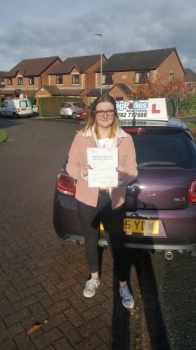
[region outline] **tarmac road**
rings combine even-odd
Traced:
[[[94,298],[88,300],[81,294],[89,272],[86,268],[83,245],[64,243],[56,236],[52,223],[52,204],[56,175],[66,159],[68,150],[75,133],[81,126],[77,121],[60,119],[45,120],[41,119],[22,119],[16,120],[0,118],[0,127],[10,132],[8,141],[0,145],[0,267],[0,344],[2,350],[33,349],[59,350],[79,349],[144,350],[196,350],[196,300],[196,257],[176,253],[173,260],[166,261],[162,253],[153,255],[146,252],[126,251],[129,265],[129,276],[136,303],[135,313],[131,315],[123,308],[118,293],[118,286],[113,271],[113,265],[108,251],[104,250],[102,257],[102,267],[101,284]],[[48,322],[29,335],[26,332],[34,325],[45,320]]]
[[[118,288],[113,272],[113,264],[108,250],[104,250],[102,257],[102,267],[101,284],[94,298],[88,300],[81,294],[89,274],[85,264],[84,245],[64,243],[55,234],[52,223],[52,214],[53,196],[57,173],[65,162],[70,145],[75,133],[81,126],[76,121],[57,119],[48,120],[36,119],[20,119],[16,120],[0,118],[0,126],[9,132],[8,141],[0,145],[0,191],[1,195],[0,206],[0,302],[0,346],[2,350],[29,349],[65,350],[74,349],[100,349],[134,349],[136,331],[139,339],[138,311],[132,317],[123,307],[119,297]],[[132,287],[136,298],[137,281],[134,277],[136,273],[135,262],[139,258],[134,254],[129,259]],[[46,320],[47,324],[43,325],[27,336],[27,331],[34,325],[41,324]],[[136,304],[136,311],[139,306],[139,300]]]

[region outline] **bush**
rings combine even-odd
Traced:
[[[169,100],[166,102],[167,106],[167,112],[169,117],[173,117],[175,114],[175,107],[172,100]]]
[[[189,94],[187,99],[184,104],[183,109],[184,110],[189,114],[193,114],[194,113],[195,115],[196,111],[196,95],[195,93],[193,94]]]
[[[28,98],[30,101],[32,106],[35,105],[35,97],[33,95],[29,95]]]

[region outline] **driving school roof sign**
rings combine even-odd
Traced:
[[[144,120],[142,121],[149,120],[168,120],[166,104],[165,98],[152,98],[154,99],[144,100],[130,100],[116,101],[117,110],[119,117],[120,120]]]

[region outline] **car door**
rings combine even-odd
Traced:
[[[2,105],[1,104],[1,108],[0,111],[1,109],[1,113],[4,117],[5,116],[9,115],[8,110],[8,101],[4,101]]]

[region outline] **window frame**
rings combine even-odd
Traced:
[[[141,84],[147,82],[151,81],[150,80],[150,71],[146,71],[148,70],[144,71],[137,71],[135,72],[135,76],[134,83],[137,84]],[[146,75],[145,79],[144,80],[144,81],[141,80],[145,77],[143,76]],[[137,75],[139,75],[138,77],[137,79]]]
[[[63,75],[56,75],[56,84],[63,84]],[[60,80],[62,81],[59,81]]]
[[[79,74],[72,74],[72,84],[75,84],[73,85],[78,84],[79,84],[79,77],[80,79]],[[74,80],[77,76],[78,77],[78,81],[76,82],[74,82]]]
[[[170,70],[169,77],[169,83],[172,83],[174,78],[174,73],[171,71]]]
[[[17,80],[18,85],[23,85],[23,77],[18,77]],[[20,82],[21,82],[21,83],[20,84]]]
[[[29,77],[29,85],[34,85],[35,84],[33,75],[32,77]],[[31,82],[32,79],[32,84]]]
[[[12,85],[12,78],[7,78],[7,83],[8,85]]]
[[[102,74],[102,85],[112,85],[114,84],[113,80],[114,78],[114,74],[112,73],[107,73],[105,74],[106,73]]]

